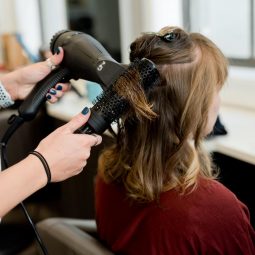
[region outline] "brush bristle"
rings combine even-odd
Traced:
[[[149,118],[155,117],[156,115],[152,110],[146,99],[146,92],[153,87],[158,85],[159,78],[159,74],[154,64],[146,58],[132,63],[124,73],[119,77],[117,81],[106,90],[99,96],[98,96],[94,105],[91,110],[91,115],[87,123],[78,131],[82,133],[96,133],[101,134],[115,121],[130,109],[133,109],[137,117],[142,116]]]
[[[110,123],[119,118],[122,113],[128,108],[128,101],[126,100],[122,97],[120,97],[114,89],[114,85],[111,85],[107,90],[96,98],[96,102],[92,109],[92,110],[96,112],[100,112],[100,113],[106,121]]]
[[[158,71],[155,65],[151,60],[144,58],[143,58],[138,66],[140,76],[141,76],[142,81],[142,85],[144,89],[145,92],[151,88],[158,85],[160,81],[160,76]]]
[[[151,110],[151,106],[147,102],[145,94],[152,88],[158,85],[159,81],[159,73],[156,67],[153,62],[145,58],[141,60],[136,60],[130,64],[126,71],[120,76],[118,80],[99,96],[95,100],[95,104],[93,107],[93,111],[100,112],[104,117],[107,121],[111,122],[119,118],[122,113],[130,106],[137,110],[138,115],[146,116],[152,118],[156,116],[154,112]]]

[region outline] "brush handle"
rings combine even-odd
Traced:
[[[112,121],[110,121],[106,120],[106,117],[101,113],[103,112],[98,112],[94,110],[94,106],[93,108],[92,106],[91,113],[89,120],[88,119],[87,123],[77,130],[76,131],[75,133],[90,134],[95,133],[101,135],[105,132],[104,131],[108,129]],[[123,104],[124,102],[124,101],[120,103]]]
[[[23,102],[18,109],[19,115],[22,118],[26,121],[31,120],[34,118],[42,105],[46,100],[46,95],[51,88],[55,86],[58,82],[65,82],[69,80],[70,78],[70,72],[68,69],[59,67],[54,70],[47,76],[44,79],[37,83],[31,92],[28,96]]]

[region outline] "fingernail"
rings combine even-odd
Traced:
[[[57,54],[57,56],[60,52],[60,48],[59,47],[55,50],[55,54]]]
[[[57,92],[53,89],[50,89],[49,93],[52,95],[56,95]]]
[[[51,95],[48,94],[46,97],[49,101],[52,97],[51,96]]]
[[[89,112],[89,108],[87,107],[85,107],[82,111],[81,113],[84,115],[85,115]]]
[[[62,85],[58,85],[56,89],[58,90],[62,90]]]

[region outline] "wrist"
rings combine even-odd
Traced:
[[[34,183],[37,187],[39,189],[47,185],[47,176],[45,172],[44,167],[40,161],[39,159],[32,155],[28,155],[27,158],[24,159],[25,168],[29,173],[28,175],[32,178]]]
[[[14,101],[13,101],[11,96],[8,90],[3,84],[0,80],[0,107],[2,108],[6,108],[14,104]]]
[[[0,81],[2,85],[3,85],[5,89],[9,94],[11,98],[11,100],[15,101],[15,100],[19,99],[17,97],[17,91],[16,91],[18,86],[16,86],[17,82],[14,78],[12,72],[7,74],[3,76],[2,76]]]
[[[33,151],[32,151],[28,154],[31,154],[38,158],[41,162],[42,166],[43,165],[45,172],[45,173],[47,177],[47,183],[50,183],[51,181],[51,172],[47,161],[41,153],[35,150]]]

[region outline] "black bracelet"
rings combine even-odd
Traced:
[[[28,153],[34,155],[39,158],[43,165],[47,176],[47,183],[50,183],[51,181],[51,172],[48,164],[46,160],[41,153],[40,153],[36,151],[32,151]]]

